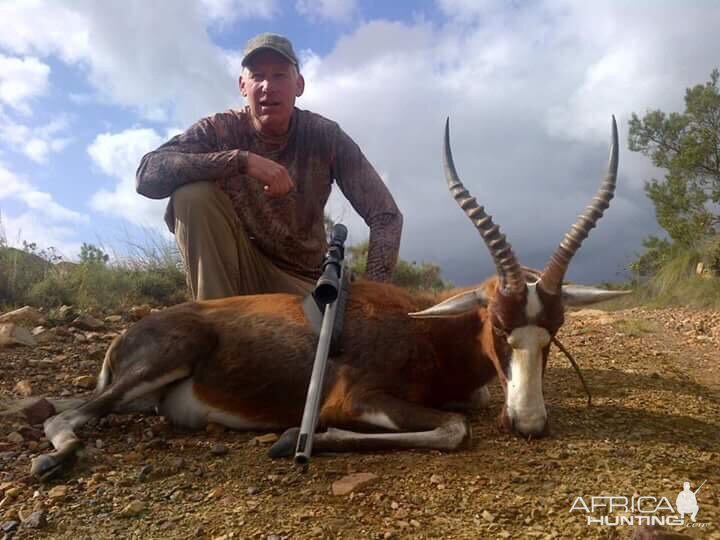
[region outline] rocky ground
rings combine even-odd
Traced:
[[[589,504],[591,496],[666,496],[672,505],[685,480],[695,489],[706,480],[696,497],[700,508],[695,525],[665,528],[691,537],[720,539],[720,313],[675,309],[653,310],[637,308],[609,313],[589,309],[572,314],[558,337],[579,362],[593,394],[593,407],[587,407],[583,389],[567,360],[554,349],[546,376],[545,388],[552,428],[552,437],[529,442],[497,432],[494,421],[501,403],[500,386],[493,386],[491,409],[472,411],[473,447],[453,454],[425,451],[315,457],[307,474],[296,473],[289,461],[270,461],[265,454],[274,434],[236,433],[217,427],[201,433],[177,432],[158,417],[116,416],[78,430],[88,446],[70,474],[42,485],[28,476],[30,459],[48,447],[41,432],[14,416],[0,417],[0,533],[15,538],[268,538],[628,538],[632,528],[589,524],[583,509],[570,510],[580,496]],[[6,399],[29,395],[76,396],[90,391],[108,342],[129,323],[117,316],[102,323],[93,319],[36,331],[37,345],[0,348],[0,396]],[[344,477],[358,472],[356,486]]]

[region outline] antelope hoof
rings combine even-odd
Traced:
[[[272,445],[268,452],[269,457],[273,459],[285,457],[290,457],[294,455],[300,429],[296,427],[288,429],[280,436],[279,440]]]
[[[37,457],[32,460],[30,474],[42,481],[50,480],[60,474],[68,463],[51,454],[45,454]]]

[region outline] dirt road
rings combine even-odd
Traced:
[[[697,538],[720,538],[720,313],[691,311],[635,309],[608,313],[588,309],[572,315],[558,337],[579,361],[593,394],[593,406],[588,409],[581,385],[566,359],[554,349],[545,382],[552,437],[529,442],[497,432],[494,422],[501,403],[501,388],[493,384],[491,409],[472,411],[474,442],[470,449],[454,453],[414,452],[316,457],[308,474],[298,475],[287,461],[269,461],[261,434],[236,433],[217,429],[197,434],[176,432],[161,419],[135,416],[114,417],[78,430],[88,447],[71,474],[45,485],[28,478],[29,460],[47,444],[17,418],[0,417],[0,522],[16,538],[473,538],[627,538],[632,527],[607,525],[623,516],[622,508],[591,508],[593,495],[597,504],[609,501],[598,497],[642,497],[641,510],[624,514],[667,517],[674,512],[654,507],[665,498],[673,506],[686,480],[693,490],[706,481],[696,496],[699,509],[695,524],[686,516],[684,525],[665,528]],[[69,334],[37,347],[0,350],[0,396],[14,397],[17,382],[28,380],[34,394],[80,393],[78,376],[95,375],[112,332],[79,337]],[[332,495],[332,483],[355,471],[376,474],[377,479],[347,496]]]

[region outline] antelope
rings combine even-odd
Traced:
[[[495,263],[498,274],[475,287],[452,291],[438,303],[389,284],[358,280],[352,283],[347,303],[342,340],[343,353],[329,360],[321,401],[318,431],[314,439],[314,451],[351,451],[410,448],[454,450],[469,442],[471,435],[466,415],[442,408],[449,403],[470,401],[497,376],[506,397],[498,421],[502,429],[524,436],[541,437],[546,431],[547,415],[543,394],[543,377],[551,339],[563,324],[565,306],[585,305],[613,298],[622,292],[562,284],[571,259],[606,210],[615,191],[618,161],[618,136],[614,117],[608,173],[592,201],[563,239],[542,272],[523,269],[503,234],[463,185],[454,167],[446,122],[444,141],[444,170],[450,192],[479,231]],[[147,316],[112,341],[105,355],[94,395],[44,420],[44,430],[55,451],[33,458],[30,473],[44,479],[64,469],[82,444],[75,431],[87,421],[115,412],[156,412],[174,425],[200,429],[212,421],[237,430],[286,430],[269,451],[272,458],[293,454],[317,341],[302,308],[303,297],[287,294],[267,294],[184,303]]]

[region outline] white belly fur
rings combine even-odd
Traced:
[[[172,388],[164,397],[158,406],[158,413],[175,425],[192,429],[204,429],[208,423],[215,423],[223,425],[231,429],[253,431],[251,430],[272,429],[282,427],[259,423],[255,420],[245,418],[236,414],[227,412],[211,406],[199,399],[195,394],[193,388],[194,382],[191,377],[182,381]]]

